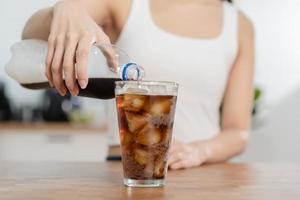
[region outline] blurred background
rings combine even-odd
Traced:
[[[54,161],[77,161],[81,160],[90,161],[105,160],[107,141],[106,135],[107,129],[107,102],[103,100],[97,100],[71,97],[59,98],[54,91],[32,91],[24,89],[6,75],[3,68],[10,57],[10,46],[19,40],[25,22],[33,12],[40,8],[55,4],[56,0],[0,0],[0,23],[2,27],[0,33],[0,160],[26,160],[37,161],[41,160]],[[252,127],[253,131],[250,145],[246,152],[234,160],[241,161],[276,162],[282,161],[289,162],[300,161],[300,157],[295,154],[300,150],[300,131],[298,127],[300,120],[300,14],[300,0],[235,0],[235,4],[253,21],[256,32],[256,70],[255,79],[256,95],[255,110]],[[51,105],[57,108],[55,116],[51,111]],[[53,99],[50,102],[44,99]]]

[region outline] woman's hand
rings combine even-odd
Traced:
[[[198,141],[186,144],[183,143],[175,139],[172,140],[170,151],[169,154],[169,168],[172,169],[181,169],[199,166],[207,161],[210,155],[210,152],[207,143],[203,141]]]
[[[68,89],[72,95],[77,95],[79,91],[77,84],[77,80],[82,89],[86,88],[88,81],[87,68],[88,58],[92,43],[96,42],[98,44],[110,44],[110,39],[104,32],[101,27],[97,25],[93,19],[89,15],[86,10],[79,2],[66,0],[67,1],[62,1],[56,4],[53,9],[53,14],[50,33],[48,40],[48,50],[46,62],[46,75],[49,81],[49,84],[57,89],[61,95],[65,95]],[[64,76],[65,83],[62,81]],[[75,61],[76,63],[76,70],[75,67]]]

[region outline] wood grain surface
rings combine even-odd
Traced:
[[[174,171],[169,172],[166,186],[162,188],[129,188],[122,185],[122,168],[120,162],[93,163],[0,163],[0,200],[69,200],[82,199],[95,200],[126,199],[141,200],[180,199],[187,200],[191,199],[204,200],[218,200],[253,199],[257,200],[262,199],[269,199],[273,200],[282,199],[300,199],[300,164],[222,164],[206,166],[186,170]]]

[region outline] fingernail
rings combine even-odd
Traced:
[[[78,94],[78,92],[73,90],[72,93],[71,91],[72,96],[77,96]]]
[[[66,92],[60,91],[59,92],[61,96],[65,96],[67,94],[65,93]]]
[[[49,84],[52,89],[54,87],[53,83],[49,81]]]
[[[79,84],[81,88],[81,89],[85,89],[87,86],[87,82],[85,80],[81,80],[80,79]]]
[[[67,92],[66,89],[62,88],[61,87],[60,92],[61,96],[65,96]]]

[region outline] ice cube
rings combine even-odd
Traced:
[[[159,143],[161,140],[161,134],[159,130],[151,125],[148,124],[144,126],[141,131],[137,134],[136,138],[136,142],[143,145],[150,146]]]
[[[169,99],[162,99],[164,100],[160,100],[154,101],[150,109],[150,114],[154,115],[155,116],[160,116],[166,114],[168,114],[169,113],[171,109],[172,101]]]
[[[126,131],[125,131],[122,129],[120,129],[119,134],[121,143],[123,143],[123,142],[125,138]]]
[[[173,131],[169,128],[163,133],[162,142],[165,144],[169,144],[171,140],[172,132]]]
[[[129,131],[132,133],[134,133],[138,131],[146,124],[149,119],[149,116],[147,115],[143,115],[127,112],[125,112],[126,117],[128,125]]]
[[[133,151],[134,151],[134,159],[137,160],[135,161],[141,165],[145,165],[147,162],[148,164],[148,162],[150,158],[150,153],[140,148],[136,147]]]
[[[144,169],[144,176],[148,178],[152,178],[154,173],[154,162],[153,160],[149,160],[146,164],[146,165]]]
[[[142,95],[129,94],[125,94],[124,97],[123,107],[125,111],[139,112],[142,109],[145,102],[145,99],[146,97]]]
[[[121,138],[121,142],[122,146],[126,147],[130,145],[134,140],[133,139],[133,135],[131,133],[127,132],[122,132],[124,133],[120,134]]]
[[[164,170],[165,170],[166,161],[165,160],[164,156],[162,156],[164,155],[160,156],[155,160],[155,164],[154,173],[155,177],[160,178],[162,178],[164,176],[165,172]]]

